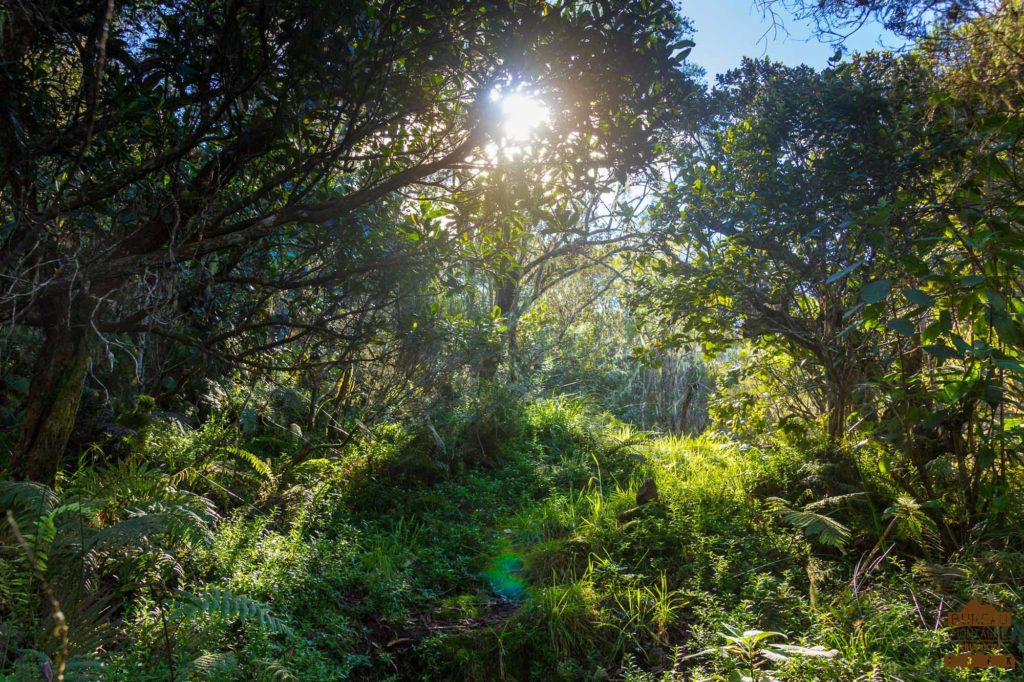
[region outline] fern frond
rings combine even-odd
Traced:
[[[199,679],[213,679],[217,674],[237,667],[237,657],[231,653],[209,653],[198,657],[186,665],[180,672],[181,679],[190,680],[198,676]]]
[[[221,448],[221,452],[231,455],[241,460],[247,464],[257,473],[268,480],[273,478],[272,471],[268,463],[249,451],[233,446],[225,446]]]
[[[49,487],[39,483],[27,481],[0,481],[0,511],[11,510],[16,514],[30,514],[36,517],[50,513],[58,506],[60,501],[58,495]]]
[[[87,544],[87,549],[91,550],[100,547],[107,549],[117,549],[139,545],[142,540],[157,536],[165,536],[173,540],[183,540],[196,543],[206,544],[213,540],[210,525],[212,520],[204,508],[198,511],[186,505],[158,501],[150,503],[141,509],[132,510],[129,517],[94,534]]]
[[[803,510],[786,509],[782,511],[784,520],[790,525],[800,529],[808,536],[825,545],[842,549],[850,539],[850,530],[842,524],[828,516],[814,512]]]
[[[166,571],[178,577],[179,580],[184,580],[186,576],[184,567],[175,556],[167,552],[158,552],[153,559],[153,569]]]
[[[261,682],[298,682],[298,678],[288,669],[279,662],[272,659],[259,659],[255,662],[260,665],[262,669],[260,675]]]
[[[86,682],[105,679],[106,675],[106,667],[103,661],[93,657],[91,653],[87,655],[81,655],[71,656],[68,660],[65,671],[66,673],[66,679]]]
[[[192,484],[215,468],[216,464],[213,460],[209,460],[202,463],[186,466],[170,476],[169,481],[172,486],[180,486],[183,482]]]
[[[851,535],[850,530],[841,523],[830,517],[812,510],[833,504],[845,499],[853,497],[863,493],[853,493],[823,499],[806,505],[802,510],[791,508],[789,502],[783,498],[773,497],[766,498],[766,503],[772,512],[780,514],[786,523],[803,531],[806,536],[815,540],[824,545],[842,549],[849,542]]]
[[[112,591],[102,591],[94,587],[83,586],[83,582],[71,577],[55,584],[55,591],[66,618],[69,630],[68,641],[70,653],[79,655],[83,667],[92,667],[102,670],[102,661],[89,658],[95,652],[109,646],[117,639],[119,631],[112,621],[117,612],[120,595]],[[81,679],[78,675],[69,676],[69,680]],[[73,657],[69,661],[69,673],[71,668]]]
[[[68,514],[73,515],[79,515],[87,519],[92,522],[96,522],[100,504],[93,501],[73,501],[61,505],[48,514],[53,518]]]
[[[927,514],[921,504],[909,496],[901,495],[894,501],[893,505],[885,510],[883,517],[895,519],[897,535],[903,539],[919,541],[931,552],[936,553],[941,552],[941,540],[936,524]]]
[[[180,591],[176,593],[175,598],[178,603],[171,615],[188,617],[201,613],[217,615],[231,619],[254,620],[271,633],[291,635],[292,631],[286,623],[272,614],[269,606],[264,603],[245,596],[210,587],[205,593],[196,594]]]
[[[813,511],[833,506],[858,498],[864,497],[866,493],[862,491],[850,493],[826,497],[820,500],[815,501],[808,504],[803,507],[805,511]]]

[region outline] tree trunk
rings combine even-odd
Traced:
[[[846,423],[853,409],[854,388],[857,382],[856,375],[849,365],[846,357],[826,368],[827,393],[826,398],[827,417],[826,429],[829,445],[834,448],[841,447],[846,435]]]
[[[828,408],[826,431],[829,445],[835,448],[841,446],[845,436],[846,422],[849,412],[849,401],[844,389],[836,387],[837,395],[830,396]]]
[[[86,376],[92,335],[86,326],[59,324],[46,329],[44,342],[38,353],[28,396],[24,421],[19,441],[14,451],[11,467],[14,477],[53,485],[62,456],[73,429]]]
[[[508,326],[505,334],[502,335],[501,346],[497,348],[495,354],[485,359],[480,373],[483,378],[490,380],[496,376],[502,360],[515,350],[515,304],[518,292],[518,278],[516,274],[502,273],[496,277],[495,287],[494,304],[501,312]]]

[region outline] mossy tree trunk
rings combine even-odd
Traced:
[[[92,336],[90,331],[85,325],[69,325],[65,323],[46,328],[43,343],[38,352],[29,391],[21,434],[13,455],[11,468],[14,477],[53,485],[65,449],[72,432],[86,377]]]

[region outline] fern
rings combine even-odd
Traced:
[[[106,675],[106,666],[104,662],[95,658],[91,654],[73,656],[68,660],[66,668],[66,679],[84,682],[94,680],[98,681],[104,679]]]
[[[95,519],[95,505],[82,502],[72,502],[61,505],[59,497],[48,487],[37,483],[25,482],[2,482],[0,486],[0,511],[10,510],[35,558],[35,569],[42,573],[47,571],[48,556],[55,542],[66,545],[67,538],[60,533],[58,522],[65,516],[77,516],[87,518],[91,521]]]
[[[179,486],[183,483],[193,484],[198,480],[217,467],[213,461],[207,461],[197,465],[191,466],[186,466],[170,476],[168,480],[174,486]]]
[[[850,530],[845,526],[831,517],[809,510],[814,506],[820,506],[823,501],[809,505],[802,509],[793,509],[789,507],[789,503],[783,499],[774,497],[767,500],[782,517],[786,523],[803,531],[806,536],[824,545],[840,549],[844,548],[849,541],[851,536]]]
[[[837,505],[851,500],[864,497],[867,494],[862,491],[826,497],[820,500],[809,503],[802,508],[806,511],[814,511]]]
[[[201,655],[186,665],[179,671],[177,678],[182,680],[203,679],[213,679],[220,673],[233,669],[237,667],[237,657],[231,653],[211,653]]]
[[[806,535],[825,545],[837,548],[844,548],[850,538],[850,533],[849,529],[837,521],[828,516],[813,512],[798,510],[787,510],[783,515],[784,520],[791,525],[802,529]]]
[[[250,466],[256,473],[269,480],[273,478],[272,471],[268,463],[249,451],[233,446],[223,446],[220,451],[231,455],[241,460]]]
[[[10,510],[15,513],[16,517],[20,514],[29,514],[35,518],[51,512],[59,505],[60,500],[56,493],[46,485],[28,481],[0,481],[0,512]]]
[[[101,529],[92,536],[87,544],[89,550],[101,547],[109,550],[137,546],[143,539],[163,535],[173,541],[182,540],[204,545],[212,540],[210,523],[217,516],[203,504],[198,511],[190,506],[179,502],[155,501],[129,512],[130,516],[113,525]],[[205,499],[193,496],[200,500]]]
[[[298,682],[298,679],[292,672],[277,661],[272,659],[260,659],[255,662],[260,665],[261,670],[259,679],[263,682]]]
[[[935,553],[941,552],[941,541],[936,524],[925,512],[923,507],[914,499],[905,495],[901,495],[894,501],[893,505],[885,510],[883,517],[892,519],[890,524],[895,526],[896,533],[901,539],[919,541],[926,550]]]
[[[172,613],[172,617],[190,617],[201,613],[219,615],[228,619],[255,620],[265,629],[275,634],[292,635],[291,627],[273,615],[268,605],[254,599],[215,588],[210,588],[205,593],[195,594],[177,590],[175,597],[177,604]]]

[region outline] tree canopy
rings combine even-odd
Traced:
[[[14,469],[50,482],[71,427],[88,355],[103,335],[145,333],[200,347],[218,359],[276,366],[259,353],[313,337],[334,347],[333,362],[372,335],[372,312],[386,304],[397,283],[380,273],[422,261],[421,236],[443,253],[461,234],[427,232],[405,218],[397,193],[425,182],[462,195],[488,183],[480,148],[500,136],[491,93],[524,87],[543,95],[551,113],[551,133],[530,157],[546,169],[548,187],[594,183],[598,165],[626,172],[646,162],[667,109],[659,104],[686,91],[686,77],[676,68],[684,25],[666,4],[568,5],[429,3],[208,3],[198,10],[189,3],[50,3],[16,8],[8,17],[3,72],[7,119],[3,143],[5,163],[4,315],[17,323],[45,329],[48,372],[36,372]],[[464,236],[476,228],[472,217],[455,225]]]

